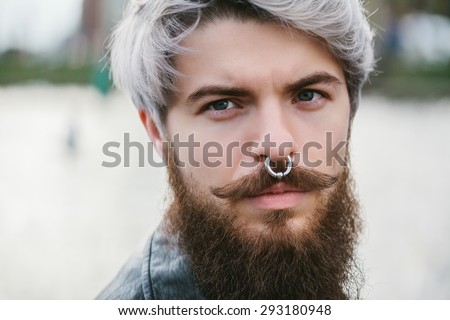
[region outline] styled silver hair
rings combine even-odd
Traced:
[[[216,19],[234,19],[240,21],[254,20],[258,22],[272,22],[300,30],[320,39],[326,43],[330,51],[340,62],[344,71],[350,99],[352,120],[358,107],[361,89],[369,74],[373,70],[374,60],[371,28],[367,20],[361,0],[186,0],[130,0],[121,21],[116,28],[110,38],[110,51],[111,67],[115,86],[129,93],[136,107],[148,110],[159,128],[164,128],[167,107],[174,92],[174,80],[179,74],[174,67],[174,57],[186,51],[179,43],[199,26]]]

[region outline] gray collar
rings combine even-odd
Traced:
[[[197,299],[205,299],[198,285],[195,280],[185,254],[181,253],[174,236],[168,235],[162,231],[160,226],[155,232],[150,242],[149,253],[146,258],[145,264],[147,264],[149,268],[144,268],[145,272],[148,270],[148,275],[143,275],[143,279],[148,279],[148,283],[144,283],[144,296],[148,299],[177,299],[179,300],[188,299],[192,300]]]

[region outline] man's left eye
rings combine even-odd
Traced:
[[[307,90],[299,93],[296,98],[299,101],[305,102],[314,101],[323,97],[323,95],[318,92],[311,90]]]

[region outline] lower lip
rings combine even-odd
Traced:
[[[260,209],[269,210],[279,210],[292,208],[298,205],[304,198],[307,193],[305,192],[283,192],[285,193],[271,194],[266,194],[258,196],[247,198],[252,206]]]

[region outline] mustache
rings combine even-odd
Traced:
[[[281,179],[274,178],[266,171],[264,165],[262,165],[254,172],[237,180],[222,186],[210,188],[212,194],[219,198],[235,201],[248,197],[255,196],[262,193],[266,189],[271,187],[281,182],[304,192],[309,191],[318,191],[332,187],[339,179],[339,175],[331,175],[323,173],[313,169],[299,166],[294,166],[289,174]]]

